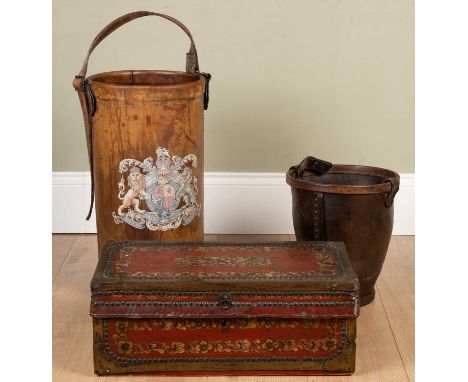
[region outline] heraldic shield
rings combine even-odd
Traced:
[[[201,206],[197,201],[197,179],[192,173],[191,167],[197,168],[197,156],[191,153],[182,158],[174,155],[171,159],[169,149],[158,147],[156,151],[157,158],[148,157],[141,162],[134,159],[125,159],[120,162],[119,167],[121,179],[118,185],[119,192],[118,197],[122,202],[113,216],[116,224],[125,223],[139,229],[146,228],[153,231],[168,231],[190,223],[195,217],[200,216]]]

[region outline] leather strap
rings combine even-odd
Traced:
[[[394,178],[389,178],[384,181],[384,183],[389,183],[391,184],[391,188],[385,199],[385,206],[388,208],[392,206],[394,201],[395,196],[399,189],[399,180]]]
[[[92,117],[96,109],[96,103],[86,78],[87,69],[90,55],[100,42],[117,29],[132,20],[147,16],[159,16],[172,22],[181,28],[187,35],[191,42],[189,51],[186,55],[186,71],[190,73],[199,72],[198,56],[193,38],[190,32],[186,26],[176,19],[170,16],[158,13],[146,11],[139,11],[126,14],[113,21],[104,28],[93,40],[87,54],[80,71],[73,81],[73,85],[78,94],[83,114],[85,129],[89,162],[91,177],[91,197],[90,206],[86,220],[90,219],[92,213],[94,200],[94,182],[93,159],[92,130]],[[204,109],[207,110],[208,102],[208,84],[211,76],[207,73],[199,73],[206,78]]]
[[[146,11],[135,12],[129,13],[118,18],[110,23],[102,30],[97,35],[92,42],[80,71],[73,82],[73,85],[78,92],[83,88],[83,83],[86,76],[89,58],[91,54],[98,44],[106,38],[106,37],[119,28],[132,20],[147,16],[159,16],[172,22],[181,28],[188,36],[191,42],[189,51],[186,57],[186,71],[192,73],[198,72],[199,68],[197,52],[193,38],[188,28],[178,20],[170,16],[158,13]]]
[[[89,86],[86,80],[83,85],[84,89],[82,91],[78,91],[78,94],[82,110],[85,128],[86,141],[87,145],[89,164],[91,176],[91,197],[89,210],[87,215],[86,220],[90,219],[92,212],[94,200],[94,180],[93,161],[92,138],[92,114],[93,116],[92,107],[92,101],[90,100],[90,96],[94,98],[92,95],[92,93],[86,90]]]
[[[316,174],[321,175],[329,171],[333,165],[329,162],[310,156],[309,156],[304,159],[297,165],[290,168],[290,170],[293,170],[295,174],[298,178],[302,178],[305,170],[313,172]]]

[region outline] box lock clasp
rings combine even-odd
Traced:
[[[230,309],[232,306],[233,305],[231,296],[227,293],[223,293],[218,296],[218,306],[223,309]]]

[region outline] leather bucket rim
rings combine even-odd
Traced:
[[[109,71],[97,73],[92,75],[87,78],[91,85],[95,85],[107,87],[115,89],[124,89],[126,90],[133,89],[137,90],[142,89],[151,89],[172,90],[196,87],[200,87],[201,92],[203,92],[205,84],[205,78],[200,73],[191,73],[183,71],[159,70],[118,70],[114,71]],[[143,73],[158,73],[172,75],[194,77],[194,80],[188,82],[172,84],[116,84],[102,81],[100,78],[105,76],[114,75],[120,73],[136,73],[134,72]]]
[[[367,185],[341,185],[322,183],[318,183],[314,181],[302,179],[298,179],[295,175],[294,168],[287,171],[286,178],[287,184],[293,187],[306,190],[325,193],[340,194],[356,194],[360,195],[371,194],[386,194],[392,191],[394,184],[399,184],[400,177],[399,174],[391,170],[377,167],[358,165],[350,165],[334,164],[327,173],[330,174],[351,174],[369,176],[375,176],[383,179],[379,184]]]

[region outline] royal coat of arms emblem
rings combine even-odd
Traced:
[[[116,224],[126,223],[138,229],[148,228],[153,231],[168,231],[190,223],[196,216],[200,216],[201,206],[197,201],[198,190],[197,185],[198,180],[192,173],[191,167],[197,168],[197,157],[193,154],[189,154],[182,158],[175,156],[170,157],[169,149],[158,147],[156,151],[157,158],[148,157],[141,162],[134,159],[123,159],[118,166],[122,177],[118,185],[118,198],[122,201],[116,212],[112,212]]]

